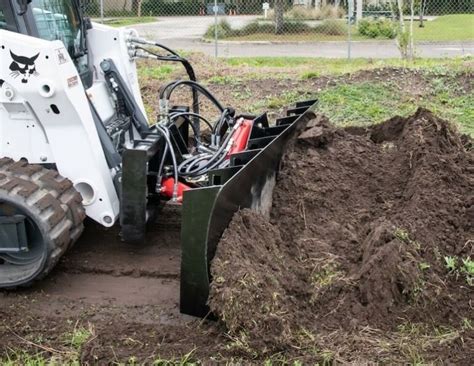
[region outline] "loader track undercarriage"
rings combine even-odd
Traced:
[[[42,166],[29,164],[25,161],[15,162],[8,158],[0,158],[0,288],[13,288],[19,286],[26,286],[37,280],[44,278],[52,269],[64,253],[80,236],[83,230],[83,222],[85,215],[81,197],[69,180],[62,177],[54,170],[49,170]]]

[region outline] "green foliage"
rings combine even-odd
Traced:
[[[410,237],[408,231],[405,231],[407,230],[401,228],[397,228],[394,233],[394,236],[403,242],[408,243],[410,242]]]
[[[152,67],[142,67],[138,68],[138,73],[141,78],[148,78],[156,80],[166,80],[170,78],[172,73],[177,70],[177,67],[173,65],[155,65]]]
[[[242,36],[259,33],[275,33],[275,27],[273,23],[267,23],[269,22],[261,23],[258,21],[254,21],[246,25],[240,30],[235,30],[233,36]]]
[[[394,39],[397,35],[397,26],[394,22],[390,20],[385,18],[380,18],[376,19],[366,18],[368,19],[363,19],[359,22],[358,29],[359,34],[371,38],[383,38]]]
[[[327,35],[344,35],[348,32],[346,24],[342,21],[333,19],[328,19],[321,24],[315,27],[313,27],[303,21],[293,20],[285,20],[283,27],[284,31],[284,34],[313,34],[315,33]],[[255,34],[275,34],[275,24],[272,22],[262,22],[258,20],[249,23],[240,29],[233,29],[228,21],[222,19],[217,25],[217,34],[219,39],[235,37],[243,37]],[[215,36],[216,25],[211,25],[207,30],[204,36],[207,39],[213,39]]]
[[[461,259],[455,256],[444,256],[444,267],[448,270],[450,274],[455,274],[456,278],[461,275],[465,276],[466,281],[470,286],[474,286],[474,261],[472,261],[470,257]]]
[[[337,20],[333,19],[330,19],[326,20],[321,24],[313,28],[313,30],[317,33],[328,35],[344,35],[348,34],[348,32],[347,25],[342,21]]]
[[[82,347],[85,343],[93,334],[93,330],[91,329],[87,329],[83,327],[81,327],[74,329],[71,333],[66,335],[65,342],[66,345],[70,345],[71,347],[77,351],[80,351]]]
[[[215,37],[216,31],[216,27],[217,29],[217,36],[219,39],[226,38],[233,36],[235,31],[232,28],[230,24],[226,19],[220,21],[217,25],[214,24],[209,27],[206,32],[204,36],[205,38],[212,39]]]
[[[465,274],[467,283],[472,286],[473,284],[474,286],[474,262],[469,258],[467,258],[462,260],[462,264],[461,271]]]
[[[450,272],[452,272],[456,271],[457,263],[457,259],[456,257],[446,256],[444,257],[445,265],[446,269]]]
[[[307,71],[309,72],[305,72],[301,75],[301,79],[304,80],[308,80],[318,78],[321,76],[321,73],[317,71]]]

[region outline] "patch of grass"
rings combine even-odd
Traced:
[[[444,258],[445,268],[450,272],[455,272],[457,268],[457,258],[455,257],[449,256],[445,256]]]
[[[421,249],[421,245],[418,241],[411,239],[410,235],[408,231],[402,228],[396,228],[394,232],[394,236],[401,241],[407,244],[412,246],[417,252]]]
[[[350,125],[365,125],[380,122],[397,114],[406,116],[414,112],[418,106],[426,107],[441,117],[459,125],[462,132],[474,135],[474,94],[466,92],[460,88],[459,73],[466,73],[471,69],[474,58],[470,57],[446,59],[417,59],[411,63],[398,59],[371,60],[363,59],[346,60],[340,59],[334,60],[299,57],[243,57],[218,60],[215,65],[215,76],[210,75],[206,81],[208,84],[239,86],[227,92],[229,99],[228,103],[248,112],[258,113],[269,108],[278,109],[299,100],[319,95],[321,101],[319,109],[335,122]],[[431,86],[418,97],[409,96],[393,82],[387,82],[383,80],[374,80],[370,82],[348,81],[345,77],[343,83],[320,85],[316,88],[310,85],[299,91],[290,83],[288,88],[282,86],[281,93],[257,98],[253,98],[253,84],[258,80],[271,78],[285,80],[298,78],[302,82],[323,77],[332,77],[364,70],[380,69],[386,67],[416,69],[423,73],[425,79],[431,80]],[[153,92],[159,84],[154,81],[168,81],[184,75],[179,65],[163,64],[141,61],[139,65],[139,76],[145,87]],[[198,58],[197,71],[209,69],[207,59]],[[149,98],[147,108],[151,116],[155,116],[155,99]]]
[[[60,364],[51,360],[46,359],[41,353],[35,354],[30,354],[24,351],[10,351],[4,358],[0,358],[0,364],[4,366],[15,366],[19,365],[30,366],[44,366],[58,364]]]
[[[326,287],[332,284],[341,274],[337,269],[336,265],[332,263],[323,264],[320,270],[312,274],[311,282],[315,287],[320,288]]]
[[[394,232],[394,236],[403,242],[408,243],[410,242],[410,236],[407,230],[406,230],[402,228],[397,228]]]
[[[72,347],[75,351],[80,352],[81,348],[94,334],[94,330],[90,324],[88,328],[82,326],[78,327],[77,323],[72,332],[65,335],[65,342],[64,340],[65,345]]]
[[[153,17],[125,17],[123,18],[116,18],[108,19],[104,20],[104,24],[107,25],[114,27],[124,27],[138,24],[147,23],[157,22],[157,18]],[[100,19],[96,21],[100,22]]]
[[[170,78],[171,74],[177,70],[177,66],[171,65],[156,65],[152,66],[147,66],[139,67],[138,70],[139,77],[144,78],[149,78],[159,80],[166,80]]]
[[[321,74],[317,71],[307,71],[309,72],[305,72],[301,75],[301,79],[304,80],[308,80],[317,78],[321,76]]]
[[[456,256],[445,256],[443,258],[444,262],[444,266],[449,273],[456,276],[457,279],[460,276],[464,276],[466,281],[470,286],[474,286],[474,261],[470,257],[464,258],[460,258]]]
[[[230,75],[217,75],[207,79],[207,82],[210,83],[220,85],[238,85],[242,83],[242,79],[236,76]]]
[[[453,95],[453,93],[448,90],[444,90],[437,94],[428,106],[434,113],[450,121],[455,122],[460,126],[462,132],[474,136],[474,94],[458,95]]]
[[[319,94],[320,104],[319,108],[321,112],[325,114],[335,123],[343,126],[354,125],[367,125],[381,122],[395,115],[407,115],[417,107],[399,103],[403,98],[398,90],[385,83],[362,82],[358,84],[343,84],[324,90]]]
[[[365,125],[379,123],[396,115],[406,116],[414,112],[418,106],[426,107],[441,117],[450,121],[458,126],[462,132],[474,135],[474,94],[457,95],[453,90],[445,89],[429,97],[415,103],[391,83],[381,81],[377,82],[348,84],[339,85],[324,90],[319,93],[320,103],[320,110],[324,113],[334,122],[344,126],[351,125]]]
[[[399,351],[411,365],[425,365],[426,363],[422,356],[435,347],[438,347],[440,343],[452,343],[461,338],[462,332],[456,329],[449,327],[435,326],[433,327],[426,324],[420,323],[404,322],[398,326],[398,330],[394,335],[396,346]]]
[[[425,262],[421,262],[420,264],[419,262],[419,266],[420,270],[424,271],[432,267],[431,266],[429,263]]]
[[[414,37],[416,41],[438,41],[461,40],[474,40],[474,14],[455,14],[449,15],[441,16],[432,21],[425,22],[425,28],[420,28],[416,22],[414,25]]]
[[[295,67],[303,68],[307,68],[314,72],[318,72],[322,75],[336,75],[363,70],[387,67],[405,67],[424,70],[438,74],[441,73],[454,72],[467,69],[464,64],[473,58],[424,59],[417,59],[408,65],[406,61],[399,59],[389,59],[373,60],[360,58],[351,60],[341,59],[330,59],[303,57],[235,57],[222,60],[230,66],[242,66],[256,68],[291,68],[293,71]]]
[[[271,95],[249,106],[248,110],[251,114],[262,110],[263,109],[269,109],[274,110],[283,108],[291,105],[301,100],[310,99],[315,96],[314,94],[298,90],[287,90],[289,91],[284,91],[277,96]]]

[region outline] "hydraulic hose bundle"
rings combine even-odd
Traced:
[[[197,82],[196,74],[189,61],[182,57],[178,53],[159,43],[136,37],[130,38],[131,57],[153,59],[158,61],[182,63],[190,80],[179,80],[171,82],[161,89],[159,96],[159,106],[160,118],[155,127],[158,133],[163,136],[165,143],[163,154],[161,158],[157,175],[159,185],[164,176],[165,164],[170,156],[174,181],[172,199],[176,200],[178,196],[178,190],[179,180],[198,180],[211,170],[228,165],[226,159],[233,144],[233,137],[241,122],[236,123],[234,118],[235,112],[232,108],[225,108],[209,90]],[[178,163],[171,137],[170,126],[177,123],[179,117],[194,121],[190,125],[193,131],[195,146],[194,153]],[[192,112],[176,111],[170,110],[170,100],[174,92],[181,86],[190,87],[193,97],[193,107]],[[199,113],[199,94],[210,101],[216,108],[220,114],[219,118],[213,123]],[[201,123],[205,124],[211,133],[211,139],[210,144],[204,143],[201,138]],[[145,46],[150,46],[159,48],[167,52],[167,56],[148,50]]]

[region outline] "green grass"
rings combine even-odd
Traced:
[[[474,40],[474,14],[456,14],[452,15],[441,16],[432,21],[427,21],[424,28],[420,28],[418,22],[415,22],[414,27],[414,37],[416,41],[439,41],[462,40]]]
[[[157,22],[157,18],[153,17],[126,17],[122,18],[116,18],[108,19],[104,20],[104,24],[107,25],[114,27],[122,27],[139,24]],[[100,23],[100,20],[96,20],[99,21]]]
[[[395,115],[406,115],[413,111],[415,106],[411,107],[406,104],[400,103],[401,95],[397,90],[384,83],[379,83],[368,82],[357,84],[344,84],[324,90],[319,95],[320,101],[320,105],[319,109],[330,118],[333,122],[343,126],[354,125],[367,125],[383,121]]]
[[[166,64],[164,65],[155,65],[151,67],[147,66],[139,67],[138,72],[140,78],[149,78],[157,80],[165,80],[169,79],[172,73],[177,70],[178,66]]]
[[[343,84],[323,90],[319,93],[320,104],[319,110],[330,118],[333,122],[343,126],[356,125],[368,125],[381,122],[396,115],[407,116],[413,113],[420,106],[430,109],[436,114],[456,124],[462,132],[474,136],[474,95],[457,95],[452,91],[448,89],[438,94],[434,94],[430,99],[418,101],[414,103],[401,91],[389,82],[367,82],[354,84]]]
[[[225,59],[225,62],[231,66],[242,66],[256,68],[287,68],[302,67],[310,69],[300,76],[303,79],[309,79],[314,77],[314,73],[319,73],[319,75],[337,75],[354,72],[364,69],[371,69],[387,67],[404,67],[408,66],[411,68],[432,70],[436,68],[448,71],[457,71],[463,69],[466,59],[461,58],[439,59],[417,59],[409,64],[405,61],[400,59],[389,59],[373,60],[360,58],[351,60],[343,59],[329,59],[298,57],[238,57]]]

